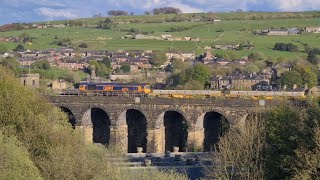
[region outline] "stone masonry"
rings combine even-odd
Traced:
[[[230,126],[235,125],[237,122],[245,120],[248,114],[259,111],[264,111],[269,108],[279,104],[282,102],[264,100],[263,102],[249,99],[224,99],[220,98],[206,99],[184,99],[162,98],[133,98],[125,97],[69,96],[47,96],[48,100],[56,106],[69,110],[75,118],[75,127],[83,130],[86,140],[92,143],[93,135],[93,124],[87,114],[93,108],[98,108],[104,111],[109,118],[110,124],[108,131],[110,135],[109,145],[120,145],[124,152],[128,150],[128,125],[126,119],[126,112],[129,110],[135,110],[143,115],[147,122],[146,129],[146,152],[155,153],[161,153],[165,152],[165,139],[170,137],[165,137],[165,128],[164,117],[167,112],[176,112],[182,115],[187,124],[187,145],[186,149],[189,151],[203,151],[205,135],[204,118],[207,113],[211,112],[215,112],[226,118]]]

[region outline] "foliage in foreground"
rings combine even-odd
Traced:
[[[245,123],[240,124],[233,129],[221,139],[216,148],[216,150],[212,156],[215,167],[207,169],[207,176],[211,178],[226,179],[320,179],[320,163],[319,159],[320,155],[320,130],[319,126],[320,120],[320,110],[319,101],[310,101],[297,102],[293,105],[285,104],[270,110],[260,118],[247,119]]]
[[[27,151],[16,138],[12,137],[9,137],[5,135],[0,130],[0,179],[32,179],[36,180],[41,179],[41,177],[40,173],[37,168],[33,163],[29,156],[29,155]]]
[[[7,158],[0,162],[0,172],[6,172],[4,179],[19,179],[23,178],[30,179],[75,179],[79,180],[96,179],[128,179],[135,174],[126,171],[113,162],[112,157],[120,157],[113,152],[115,151],[94,145],[89,145],[85,143],[81,132],[77,130],[73,130],[67,119],[66,115],[59,109],[53,107],[38,96],[35,92],[20,85],[13,76],[11,72],[0,65],[0,126],[3,131],[0,135],[1,154],[0,158]],[[160,177],[166,177],[163,179],[183,179],[185,176],[176,175],[172,175],[156,171],[149,172],[153,174],[147,179],[156,179]],[[19,156],[15,156],[18,152]],[[11,140],[16,138],[16,141]],[[8,147],[9,149],[3,148]]]
[[[263,150],[265,145],[265,136],[264,132],[265,126],[263,120],[257,115],[249,118],[247,122],[240,122],[237,126],[232,128],[225,136],[221,138],[217,146],[215,151],[212,155],[212,160],[215,166],[206,168],[207,176],[211,179],[217,178],[220,179],[264,179],[264,167],[262,163]]]

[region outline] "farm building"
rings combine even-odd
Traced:
[[[305,32],[314,33],[320,33],[320,27],[305,27]]]
[[[269,35],[296,35],[301,33],[301,31],[297,28],[291,28],[289,29],[276,29],[262,30],[262,34]]]

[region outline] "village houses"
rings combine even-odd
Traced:
[[[258,75],[254,73],[245,73],[237,71],[234,72],[230,73],[227,77],[217,76],[212,78],[211,81],[211,89],[229,89],[246,90],[250,90],[254,89],[255,85],[259,84],[259,83],[263,82],[269,85],[271,80],[261,75]]]

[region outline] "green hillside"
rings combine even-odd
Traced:
[[[88,44],[88,49],[101,50],[116,50],[120,49],[127,50],[169,50],[194,51],[198,54],[203,53],[205,46],[213,46],[217,44],[240,43],[248,41],[254,45],[253,50],[232,51],[238,57],[249,55],[253,51],[262,51],[266,56],[291,58],[300,57],[304,57],[307,55],[303,52],[284,52],[271,50],[277,42],[292,43],[299,46],[300,51],[304,50],[302,44],[297,42],[307,43],[312,47],[318,47],[319,34],[304,33],[300,35],[290,36],[268,36],[256,35],[252,32],[259,30],[273,28],[279,29],[296,27],[302,29],[309,26],[320,26],[319,12],[305,12],[303,13],[224,13],[214,14],[214,17],[222,18],[222,22],[169,22],[149,23],[138,21],[146,21],[165,20],[173,17],[177,15],[138,16],[118,17],[111,18],[115,21],[121,21],[121,24],[115,24],[110,30],[96,28],[97,23],[106,18],[99,18],[77,19],[85,23],[87,27],[46,28],[48,29],[33,29],[17,31],[0,32],[0,37],[5,37],[18,36],[25,32],[30,36],[35,38],[31,44],[24,44],[26,49],[38,49],[59,48],[61,47],[53,44],[56,35],[59,40],[66,38],[71,39],[72,47],[78,47],[79,44],[84,42]],[[163,34],[170,34],[176,37],[190,36],[199,38],[200,42],[186,41],[145,40],[127,39],[123,38],[126,34],[130,34],[132,30],[143,32],[150,36],[154,36],[159,37]],[[0,44],[5,45],[9,51],[21,43],[7,42],[0,42]],[[183,14],[179,16],[189,16],[193,18],[208,15],[206,14]],[[169,32],[173,29],[186,29],[178,32]],[[66,23],[63,21],[55,21],[51,23]],[[229,53],[229,51],[223,51],[219,50],[215,52]],[[236,20],[238,19],[260,19],[258,20]],[[124,23],[124,22],[136,21],[136,23]]]

